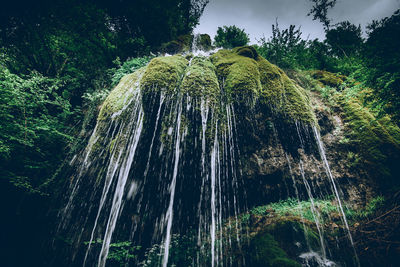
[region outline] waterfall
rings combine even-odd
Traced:
[[[178,170],[180,154],[181,132],[181,120],[182,106],[180,101],[179,101],[176,124],[175,136],[176,134],[175,144],[174,165],[172,181],[169,188],[170,196],[169,204],[168,209],[166,215],[167,225],[165,241],[164,250],[163,263],[163,267],[167,267],[169,252],[169,247],[171,239],[171,232],[173,217],[173,209],[175,194],[177,174],[178,174]]]
[[[287,196],[297,200],[306,246],[296,257],[306,260],[307,266],[313,257],[320,267],[333,265],[324,221],[318,207],[318,199],[328,195],[323,187],[308,177],[307,168],[313,163],[302,157],[315,141],[321,160],[315,159],[315,165],[321,162],[327,178],[321,177],[331,187],[349,239],[354,249],[354,244],[339,193],[338,186],[332,174],[317,127],[311,121],[306,124],[298,120],[289,120],[277,108],[266,104],[261,94],[254,93],[254,87],[248,92],[232,89],[232,77],[225,74],[227,66],[233,66],[231,72],[237,74],[237,68],[242,67],[243,62],[233,63],[234,57],[222,62],[222,70],[217,70],[219,57],[212,57],[216,51],[205,53],[198,51],[197,44],[199,36],[194,36],[191,54],[170,56],[153,60],[149,65],[124,78],[103,104],[95,128],[85,149],[75,156],[71,164],[75,170],[71,178],[69,195],[66,199],[58,229],[60,233],[72,236],[74,249],[80,252],[70,259],[76,265],[105,267],[110,260],[123,260],[126,266],[242,266],[251,266],[253,258],[247,254],[254,237],[250,232],[251,224],[243,219],[249,210],[247,190],[253,182],[244,171],[249,166],[248,159],[262,147],[274,144],[280,147],[289,173],[288,185],[284,179]],[[307,225],[302,205],[303,201],[309,201],[314,226]],[[318,249],[312,248],[307,231],[316,229],[319,241]],[[250,51],[237,54],[254,65],[260,60]],[[276,128],[281,123],[282,130],[270,133],[265,125],[270,119]],[[250,86],[262,86],[260,75],[264,73],[257,69],[254,75],[260,80]],[[112,249],[118,251],[126,246],[128,251],[123,258]],[[234,86],[241,86],[252,79],[247,76]],[[264,200],[262,196],[251,195],[251,199]],[[291,100],[284,96],[279,103]],[[286,136],[285,127],[289,128],[290,136]],[[313,128],[313,138],[307,130]],[[137,254],[130,254],[135,247]],[[268,138],[275,141],[267,144]]]
[[[201,48],[199,46],[200,34],[195,34],[194,33],[192,42],[191,46],[191,50],[194,54],[195,53],[201,50]]]
[[[331,171],[330,168],[326,155],[325,151],[324,146],[321,139],[320,134],[316,127],[313,127],[315,137],[317,141],[318,147],[324,166],[326,173],[330,180],[332,184],[332,186],[334,190],[335,197],[337,201],[342,218],[347,231],[348,237],[351,243],[355,257],[357,265],[359,266],[359,260],[354,246],[354,242],[351,234],[346,216],[343,208],[342,201],[338,192],[338,190]]]
[[[301,175],[309,197],[309,199],[311,203],[311,211],[317,228],[319,236],[321,249],[322,249],[322,253],[323,259],[326,259],[326,250],[324,240],[323,231],[321,227],[319,219],[319,215],[317,211],[314,203],[314,199],[312,195],[311,189],[305,177],[303,165],[303,164],[300,160],[300,167]]]
[[[212,254],[211,262],[211,266],[214,267],[215,261],[215,255],[216,221],[216,178],[218,170],[217,167],[219,156],[218,130],[218,124],[216,123],[215,127],[215,131],[214,144],[212,149],[211,158],[211,227],[210,231],[211,235],[211,256]]]

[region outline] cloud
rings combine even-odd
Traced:
[[[218,26],[229,25],[235,25],[244,29],[250,36],[252,43],[256,43],[256,39],[262,38],[264,34],[268,38],[271,34],[271,26],[277,18],[281,29],[286,28],[291,24],[302,27],[303,37],[313,39],[315,38],[324,39],[324,32],[321,23],[314,21],[307,14],[312,6],[310,0],[249,0],[245,1],[241,0],[211,0],[206,9],[195,32],[200,33],[208,33],[213,37],[217,30]],[[356,24],[360,24],[364,27],[374,19],[379,19],[391,15],[396,9],[400,8],[400,0],[338,0],[337,4],[334,9],[330,10],[328,14],[334,23],[346,20]]]

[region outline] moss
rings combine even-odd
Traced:
[[[257,60],[258,56],[258,54],[254,47],[250,46],[244,46],[242,47],[238,47],[233,49],[232,51],[239,55],[250,58]]]
[[[315,228],[315,225],[311,223],[310,227],[306,227],[298,220],[293,220],[293,217],[281,217],[280,219],[276,220],[276,222],[269,225],[265,228],[275,239],[278,243],[281,248],[285,250],[286,253],[292,257],[296,257],[301,251],[305,247],[309,244],[312,249],[317,250],[320,248],[320,242],[318,234],[311,228]],[[297,242],[304,246],[303,248],[300,248],[294,244]]]
[[[99,113],[98,120],[99,121],[105,120],[117,112],[123,109],[125,105],[127,105],[134,95],[134,90],[138,89],[140,78],[144,72],[145,68],[141,68],[135,72],[127,75],[123,77],[117,86],[113,89],[104,102]]]
[[[133,96],[134,89],[139,87],[140,82],[143,104],[146,114],[152,111],[157,99],[158,92],[162,91],[172,95],[178,92],[186,93],[194,97],[205,96],[217,104],[221,98],[221,91],[228,100],[243,104],[256,103],[252,100],[258,99],[262,103],[267,104],[284,117],[310,123],[315,123],[315,116],[310,105],[308,97],[305,91],[291,80],[277,67],[258,55],[255,49],[251,45],[228,50],[221,50],[209,58],[176,55],[172,56],[154,58],[146,67],[124,77],[114,90],[110,94],[105,101],[101,109],[98,120],[102,121],[125,108]],[[191,60],[191,64],[188,68],[189,60]]]
[[[369,88],[365,88],[360,84],[343,76],[323,71],[310,72],[315,82],[320,83],[315,89],[320,93],[325,103],[339,113],[345,124],[344,131],[344,135],[340,141],[340,144],[344,145],[349,152],[347,154],[352,167],[363,169],[370,175],[379,179],[375,181],[384,189],[400,183],[397,178],[400,173],[400,167],[398,163],[400,160],[400,129],[387,115],[382,117],[378,109],[376,111],[375,101],[372,95],[373,91]],[[341,90],[331,86],[335,86],[326,82],[322,83],[323,81],[336,80],[344,84],[340,84]],[[346,79],[346,83],[342,82]]]
[[[257,62],[252,58],[240,55],[236,52],[240,49],[238,48],[231,50],[222,50],[211,56],[211,60],[215,66],[218,77],[223,84],[228,99],[238,101],[242,101],[247,97],[254,95],[257,96],[261,89],[260,77]]]
[[[316,118],[311,105],[309,96],[303,88],[296,84],[280,69],[263,58],[259,56],[258,61],[260,69],[262,88],[262,95],[265,101],[272,106],[279,112],[281,112],[294,119],[310,123],[316,124]]]
[[[280,248],[278,243],[271,234],[267,233],[260,233],[251,240],[251,247],[252,251],[251,258],[251,266],[259,266],[268,267],[268,266],[272,267],[279,266],[283,267],[288,266],[302,266],[293,260],[289,259],[285,251]]]
[[[177,41],[182,44],[185,48],[190,48],[191,45],[193,40],[193,35],[189,34],[183,34],[185,35],[181,35],[177,37]]]
[[[341,86],[346,79],[346,77],[342,75],[337,74],[321,70],[315,70],[317,71],[312,71],[311,74],[312,78],[313,78],[321,83],[322,86],[328,86],[338,88]]]
[[[213,64],[207,58],[201,57],[196,57],[192,59],[191,66],[187,70],[186,75],[182,81],[181,90],[183,93],[187,93],[191,96],[206,96],[215,103],[217,103],[219,99],[220,92],[219,85],[217,77],[215,73],[215,68]]]
[[[278,112],[289,118],[315,124],[316,120],[308,95],[305,90],[296,84],[279,68],[257,54],[256,50],[250,46],[236,48],[231,50],[221,50],[212,56],[211,59],[217,70],[217,74],[220,80],[225,83],[226,92],[230,98],[242,100],[247,97],[252,96],[259,98],[261,102],[267,104],[272,107]]]
[[[173,55],[175,56],[162,57],[158,57],[153,59],[146,68],[145,72],[141,81],[141,85],[142,89],[145,93],[150,90],[152,91],[157,90],[165,90],[170,92],[174,92],[178,87],[186,67],[188,63],[187,59],[180,55]]]
[[[109,152],[112,153],[115,145],[118,139],[117,137],[115,138],[110,142],[109,147]]]
[[[393,172],[398,172],[398,168],[395,162],[399,160],[400,150],[400,129],[393,123],[391,121],[389,117],[384,117],[378,120],[368,109],[364,107],[354,98],[347,99],[341,94],[337,94],[335,98],[338,104],[343,111],[343,116],[347,127],[346,134],[349,139],[351,144],[355,147],[355,151],[360,155],[363,162],[359,162],[371,166],[373,171],[380,175],[379,177],[395,176]]]

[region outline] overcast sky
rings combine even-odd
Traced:
[[[302,37],[305,39],[309,36],[310,39],[318,38],[323,40],[324,34],[321,23],[317,21],[313,21],[307,14],[311,8],[311,2],[308,0],[210,0],[200,20],[200,23],[195,30],[196,33],[207,33],[213,38],[217,30],[218,26],[229,25],[235,25],[245,30],[249,35],[252,43],[256,43],[256,38],[258,39],[264,35],[268,38],[271,34],[271,25],[275,23],[276,17],[281,29],[287,28],[291,24],[301,27],[303,33]],[[360,24],[363,28],[374,19],[376,20],[388,16],[392,15],[394,11],[400,8],[400,0],[337,0],[336,6],[328,12],[328,17],[332,19],[332,23],[348,20],[356,25]]]

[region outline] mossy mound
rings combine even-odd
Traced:
[[[315,222],[306,219],[299,216],[287,214],[285,215],[281,215],[271,212],[263,215],[254,214],[250,214],[249,229],[250,236],[256,237],[261,233],[268,233],[273,236],[281,249],[285,251],[290,258],[296,258],[299,254],[308,250],[309,249],[318,250],[320,247],[319,237],[315,226]]]
[[[98,118],[99,122],[113,116],[113,114],[119,113],[125,106],[129,104],[131,100],[134,95],[134,90],[138,90],[140,80],[146,68],[142,68],[131,74],[124,76],[119,83],[111,92],[106,99],[102,105]]]
[[[259,56],[258,62],[260,67],[260,71],[262,87],[262,94],[264,101],[273,107],[278,111],[293,119],[313,124],[316,124],[316,119],[311,105],[309,96],[305,90],[294,82],[280,69],[263,58]]]
[[[283,71],[260,56],[253,47],[249,46],[235,48],[231,50],[221,50],[209,57],[192,57],[192,55],[178,55],[154,58],[146,67],[132,74],[125,76],[104,103],[99,119],[101,120],[123,109],[124,104],[129,100],[132,88],[140,86],[145,111],[150,111],[152,107],[152,97],[162,91],[167,94],[175,94],[179,92],[196,97],[204,96],[215,103],[219,102],[221,98],[225,98],[227,102],[233,102],[250,107],[256,103],[267,106],[281,117],[291,121],[296,120],[308,123],[315,124],[316,120],[307,94],[304,89],[293,82]]]
[[[250,248],[252,252],[251,259],[251,266],[260,267],[299,267],[302,265],[289,258],[285,251],[281,249],[278,243],[271,234],[265,232],[259,234],[251,240]]]
[[[346,76],[341,75],[333,73],[326,71],[321,70],[311,71],[311,77],[320,82],[322,86],[328,86],[338,88],[341,86],[346,79]]]
[[[261,91],[260,75],[258,65],[254,58],[243,56],[237,52],[244,50],[248,50],[247,54],[251,54],[250,48],[244,48],[240,47],[232,50],[222,50],[211,56],[211,60],[215,66],[218,77],[224,87],[226,96],[231,100],[240,102],[245,100],[250,96],[258,96]]]
[[[280,113],[288,118],[314,124],[316,120],[310,102],[309,97],[305,90],[296,84],[279,68],[257,54],[256,50],[249,45],[244,47],[238,47],[231,50],[222,50],[211,56],[211,60],[216,67],[218,76],[223,85],[228,96],[234,100],[239,102],[252,96],[259,99],[262,104],[266,104],[274,109],[275,112]]]
[[[215,67],[210,60],[204,57],[196,57],[192,59],[191,64],[187,69],[186,74],[182,82],[181,91],[195,97],[199,97],[203,96],[217,104],[220,96],[220,92],[218,79],[215,71]]]
[[[170,92],[174,92],[178,89],[186,68],[188,64],[188,60],[180,55],[173,55],[175,56],[159,57],[155,58],[151,60],[144,73],[141,81],[141,87],[143,92],[146,93],[150,91],[152,92],[156,91],[163,90]]]

